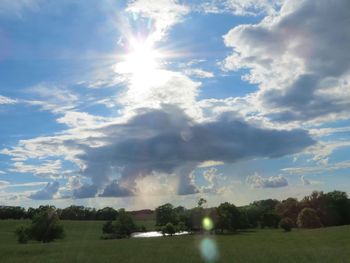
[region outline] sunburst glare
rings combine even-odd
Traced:
[[[162,59],[163,55],[161,52],[154,48],[154,43],[148,39],[144,40],[136,39],[132,39],[129,44],[129,49],[127,53],[122,57],[122,61],[116,64],[115,71],[118,73],[127,75],[128,80],[130,84],[130,88],[139,93],[143,93],[147,91],[151,86],[159,84],[163,80],[158,70],[161,70]]]

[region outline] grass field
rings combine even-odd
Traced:
[[[192,262],[205,262],[201,257],[198,247],[201,240],[205,236],[187,236],[116,240],[100,240],[102,222],[64,221],[66,239],[47,244],[32,242],[25,245],[17,244],[13,231],[22,222],[11,220],[0,221],[0,262],[23,262],[27,263],[54,262],[92,262],[96,263],[111,262],[121,263],[126,262],[134,263],[139,262],[149,263],[167,262],[171,263]],[[217,244],[219,252],[219,262],[242,262],[246,263],[253,262],[270,262],[274,263],[303,262],[331,263],[350,262],[350,226],[311,230],[295,230],[290,233],[285,233],[280,230],[258,230],[254,232],[247,232],[234,235],[216,236],[211,236]]]

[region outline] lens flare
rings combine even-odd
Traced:
[[[205,238],[201,241],[200,246],[200,252],[203,259],[207,262],[214,262],[219,259],[219,254],[217,245],[215,241],[209,238]]]
[[[202,225],[205,230],[207,231],[211,231],[213,229],[214,225],[212,219],[208,217],[205,217],[202,221]]]

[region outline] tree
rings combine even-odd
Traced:
[[[197,205],[198,203],[198,207],[203,207],[203,205],[207,203],[207,200],[203,198],[201,198],[199,199]]]
[[[218,208],[217,209],[217,217],[218,215],[217,224],[217,228],[221,230],[221,232],[224,232],[224,230],[234,231],[238,229],[239,228],[240,218],[240,213],[236,206],[227,202],[220,204]]]
[[[287,217],[285,218],[283,218],[280,222],[280,224],[279,224],[282,229],[284,229],[285,232],[289,232],[291,231],[293,226],[294,226],[294,224],[293,220]]]
[[[170,223],[168,223],[164,226],[162,228],[162,233],[163,235],[167,234],[171,236],[176,232],[175,227],[172,223],[168,222]]]
[[[277,204],[275,208],[276,212],[280,217],[284,218],[288,218],[292,220],[294,226],[296,226],[296,223],[298,215],[302,208],[297,199],[293,198],[287,198],[287,199],[282,201],[281,203]]]
[[[124,209],[120,209],[118,212],[118,216],[114,222],[110,221],[107,221],[103,226],[102,232],[105,234],[107,235],[102,237],[105,238],[124,238],[128,237],[134,232],[138,229],[137,228],[132,218]]]
[[[322,226],[319,216],[317,214],[316,210],[312,208],[305,208],[299,213],[298,217],[297,222],[298,227],[305,228],[317,228]]]
[[[173,205],[172,205],[168,203],[158,207],[155,209],[156,219],[156,225],[161,226],[165,225],[170,222],[172,223],[176,223],[176,214],[175,214]]]
[[[102,209],[101,209],[96,212],[96,219],[99,220],[108,220],[110,221],[115,220],[118,215],[118,211],[110,207],[106,207]]]
[[[261,218],[261,228],[267,227],[272,228],[278,228],[278,225],[281,219],[280,216],[273,212],[266,212],[268,213],[264,213]]]

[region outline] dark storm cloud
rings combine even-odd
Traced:
[[[77,198],[85,198],[94,197],[96,194],[98,190],[98,187],[95,185],[91,185],[85,184],[87,185],[84,185],[79,188],[74,190],[73,193],[74,197]],[[102,173],[101,176],[103,175]]]
[[[37,191],[37,192],[30,195],[29,198],[35,200],[48,200],[53,199],[53,196],[58,192],[59,188],[59,184],[56,180],[55,182],[50,182],[41,190]]]
[[[85,149],[85,154],[78,157],[87,165],[82,175],[91,178],[94,185],[103,190],[101,196],[123,196],[132,194],[136,179],[154,172],[171,173],[176,172],[180,178],[178,194],[187,194],[197,192],[189,177],[190,172],[195,168],[196,164],[210,160],[232,163],[240,160],[256,158],[275,158],[299,152],[309,146],[314,144],[313,140],[305,130],[274,130],[255,127],[243,121],[231,117],[228,112],[215,121],[203,123],[196,123],[186,116],[182,110],[173,106],[165,106],[161,109],[144,111],[124,125],[110,125],[103,130],[108,136],[108,144],[102,147]],[[120,177],[119,181],[124,188],[120,187],[116,181],[110,180],[118,173]],[[120,171],[116,167],[123,167]],[[76,193],[83,190],[79,188]],[[97,194],[91,190],[92,195]]]

